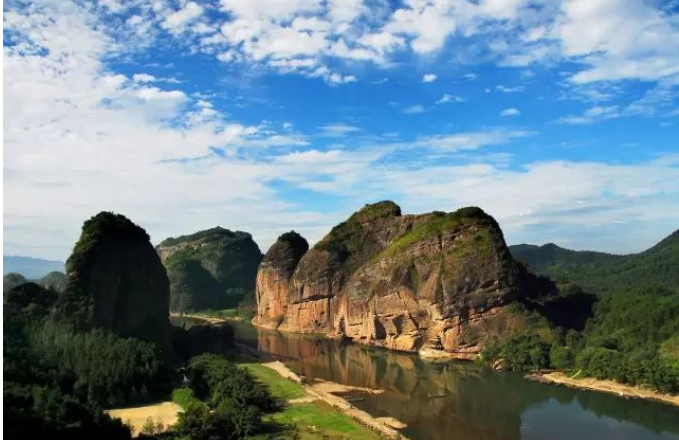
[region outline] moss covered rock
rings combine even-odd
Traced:
[[[257,270],[262,257],[261,252],[249,233],[216,227],[189,235],[166,239],[157,246],[157,251],[165,265],[170,282],[171,299],[170,304],[171,310],[179,312],[213,309],[235,308],[248,292],[254,291]]]
[[[3,293],[5,293],[17,286],[24,284],[28,282],[26,278],[22,275],[18,273],[8,273],[3,276]]]
[[[57,305],[57,315],[79,329],[102,328],[124,337],[134,337],[156,343],[160,347],[166,349],[170,346],[169,299],[169,284],[165,270],[151,243],[147,232],[122,215],[106,212],[101,212],[84,223],[81,235],[66,265],[67,279],[66,288],[59,298]]]
[[[57,292],[62,292],[65,290],[67,283],[67,276],[63,273],[58,271],[54,271],[49,273],[44,277],[40,281],[40,285],[47,289],[50,289]]]

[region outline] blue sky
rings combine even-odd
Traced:
[[[642,250],[679,227],[679,1],[590,0],[414,0],[403,2],[372,0],[215,0],[211,1],[103,0],[98,2],[41,0],[4,2],[4,253],[63,259],[68,256],[84,219],[104,209],[123,213],[147,229],[154,241],[218,225],[251,232],[263,251],[283,232],[295,228],[313,242],[363,204],[391,198],[408,214],[478,205],[498,219],[509,244],[554,242],[571,248],[629,252]]]

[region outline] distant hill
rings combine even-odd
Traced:
[[[56,271],[65,272],[65,263],[60,261],[55,261],[29,257],[15,256],[3,256],[3,275],[10,273],[18,273],[22,275],[26,278],[35,280],[40,279],[52,271]]]
[[[600,252],[586,251],[575,251],[563,248],[551,243],[539,246],[525,244],[510,246],[510,251],[516,259],[529,265],[532,271],[548,276],[557,281],[568,281],[579,285],[591,292],[602,293],[621,288],[653,284],[672,289],[679,289],[679,229],[654,246],[640,253],[627,255],[617,255]]]

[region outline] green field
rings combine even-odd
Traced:
[[[292,425],[296,427],[299,439],[304,440],[328,439],[337,440],[377,440],[381,438],[377,433],[359,424],[347,416],[323,402],[315,401],[315,402],[291,405],[284,411],[271,415],[268,421],[283,425]]]
[[[287,400],[304,397],[304,392],[301,386],[292,381],[280,376],[277,372],[260,364],[254,363],[239,364],[251,371],[258,379],[269,387],[273,396],[279,399]]]
[[[315,401],[308,403],[299,403],[289,404],[281,411],[265,416],[263,420],[269,425],[271,432],[254,437],[259,440],[269,439],[332,440],[377,440],[381,438],[378,434],[356,422],[348,416],[321,401]],[[305,393],[300,385],[280,376],[273,370],[257,363],[242,363],[238,365],[248,369],[263,383],[269,387],[273,396],[279,399],[288,400],[304,397]]]

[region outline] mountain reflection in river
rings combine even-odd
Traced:
[[[611,395],[540,384],[524,380],[519,373],[499,373],[471,363],[457,362],[434,363],[422,360],[418,356],[368,347],[341,341],[258,329],[247,323],[236,323],[237,336],[241,342],[280,358],[292,369],[301,375],[357,386],[384,389],[385,393],[366,396],[353,404],[375,416],[393,416],[407,424],[404,434],[414,440],[446,439],[455,440],[572,440],[614,440],[679,439],[679,408],[652,402],[624,399]]]

